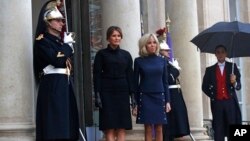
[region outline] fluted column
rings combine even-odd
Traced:
[[[137,57],[138,55],[139,48],[138,47],[138,41],[141,36],[140,14],[140,5],[139,1],[131,0],[125,0],[127,1],[119,0],[103,0],[101,1],[102,9],[102,18],[103,36],[103,40],[106,41],[106,31],[109,26],[114,25],[121,27],[121,28],[123,32],[123,39],[121,44],[121,48],[128,50],[131,54],[133,58]],[[106,46],[106,42],[104,42],[103,45]]]
[[[0,64],[0,78],[1,76],[0,86],[0,141],[34,141],[34,119],[33,115],[34,111],[33,109],[34,105],[34,93],[32,60],[32,19],[31,0],[23,0],[21,3],[20,0],[12,0],[10,1],[0,1],[1,8],[0,9],[0,31],[1,35],[0,42],[1,51]]]
[[[172,36],[174,57],[177,59],[182,69],[181,71],[180,80],[182,88],[185,101],[187,106],[190,126],[192,131],[195,136],[201,136],[204,128],[202,128],[203,124],[202,98],[201,81],[200,53],[197,50],[196,46],[190,42],[193,37],[198,34],[198,26],[197,7],[196,0],[167,0],[166,3],[166,12],[168,13],[171,20],[171,26],[170,31]]]
[[[216,22],[223,21],[229,21],[230,14],[229,13],[230,7],[229,9],[230,3],[229,5],[229,0],[203,0],[201,1],[197,1],[197,5],[198,9],[197,14],[198,12],[198,21],[199,25],[198,26],[200,32],[216,23]],[[210,66],[216,63],[218,61],[217,60],[214,54],[202,53],[201,54],[201,71],[202,77],[204,76],[206,67]],[[204,93],[203,96],[203,115],[204,119],[212,119],[212,116],[210,102],[210,98],[208,98]]]
[[[250,97],[249,92],[250,94],[250,88],[248,85],[250,82],[250,62],[249,57],[242,57],[240,60],[240,70],[241,74],[242,92],[242,101],[243,99],[242,112],[243,120],[245,120],[249,121],[250,119]],[[239,0],[237,4],[238,5],[237,9],[239,14],[238,16],[238,20],[244,22],[249,23],[250,21],[249,17],[250,17],[248,9],[250,8],[250,0]]]
[[[148,23],[144,24],[148,26],[144,28],[145,31],[151,33],[155,33],[158,29],[163,28],[166,26],[165,23],[165,4],[165,0],[144,0],[143,7],[144,7],[143,11],[144,13],[143,17],[146,19],[143,21]]]

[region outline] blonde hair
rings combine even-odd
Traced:
[[[149,33],[148,34],[144,34],[139,40],[138,44],[139,46],[139,55],[143,57],[144,56],[148,56],[149,54],[146,48],[147,42],[149,41],[150,37],[154,37],[152,38],[156,41],[157,47],[155,54],[156,55],[160,54],[159,53],[160,47],[158,39],[155,34]]]

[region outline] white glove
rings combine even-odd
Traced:
[[[72,33],[68,33],[64,32],[64,40],[63,38],[64,43],[75,43],[74,39],[72,37]]]
[[[67,43],[72,49],[73,50],[72,53],[74,53],[73,43],[75,43],[74,39],[72,37],[72,33],[69,33],[69,34],[65,32],[64,33],[64,40],[63,38],[64,43]]]
[[[175,59],[173,59],[172,65],[179,70],[181,69],[177,60]]]

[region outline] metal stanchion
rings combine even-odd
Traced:
[[[79,131],[81,136],[83,140],[83,141],[87,141],[86,140],[80,128],[79,127]]]
[[[196,141],[192,134],[190,133],[189,135],[192,140],[192,141]]]

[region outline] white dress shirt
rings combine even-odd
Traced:
[[[223,75],[224,68],[225,66],[225,62],[222,63],[218,62],[218,65],[220,69],[221,74]]]

